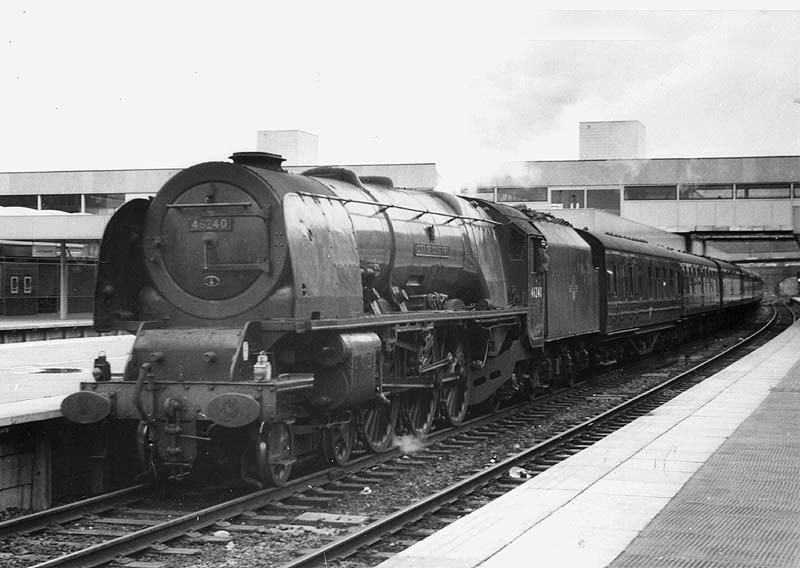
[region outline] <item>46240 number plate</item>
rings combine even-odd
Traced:
[[[209,231],[231,231],[233,228],[233,220],[229,217],[204,217],[197,219],[191,219],[189,227],[189,231],[200,231],[204,232]]]

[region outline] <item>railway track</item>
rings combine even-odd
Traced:
[[[449,487],[370,525],[359,531],[282,566],[282,568],[303,568],[330,564],[331,559],[352,557],[346,566],[373,566],[376,562],[393,555],[413,544],[415,534],[426,535],[425,524],[449,524],[454,514],[460,516],[476,509],[484,503],[479,492],[495,498],[509,489],[508,475],[512,470],[523,471],[532,477],[602,439],[639,417],[645,415],[734,361],[734,353],[744,348],[773,328],[778,318],[778,312],[773,310],[773,316],[765,325],[736,344],[678,375],[592,418],[574,426]],[[786,308],[791,320],[783,329],[796,320],[795,314]],[[407,533],[398,536],[399,530]]]
[[[398,448],[385,454],[360,456],[344,468],[331,468],[301,477],[282,488],[257,491],[201,507],[197,504],[204,499],[183,495],[182,507],[173,507],[167,502],[146,504],[148,497],[141,486],[34,515],[0,523],[1,550],[12,549],[7,566],[96,566],[115,562],[135,567],[196,566],[200,556],[209,567],[237,555],[236,543],[262,543],[259,558],[273,564],[295,567],[320,565],[350,555],[345,565],[372,565],[432,532],[439,526],[478,507],[664,402],[649,402],[677,394],[675,384],[699,373],[721,358],[730,357],[738,345],[641,395],[634,395],[626,374],[652,375],[648,381],[662,383],[663,362],[653,372],[646,362],[582,385],[567,392],[552,393],[536,401],[504,409],[497,414],[471,420],[460,426],[432,434],[421,449]],[[456,473],[461,480],[441,486],[431,482],[422,490],[425,495],[404,495],[414,503],[392,512],[379,507],[369,511],[370,494],[384,492],[404,476],[419,482],[432,479],[431,471],[479,446],[486,448],[486,464],[469,463]],[[531,445],[521,440],[515,447],[513,437],[518,431],[537,427],[549,420],[555,433]],[[701,347],[693,355],[671,356],[677,367],[706,356]],[[34,543],[50,541],[62,552],[58,556]],[[576,414],[565,422],[562,415]],[[752,342],[755,333],[741,343]],[[305,553],[292,561],[298,550]],[[635,388],[643,390],[648,380]]]

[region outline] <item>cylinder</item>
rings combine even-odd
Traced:
[[[365,402],[376,393],[377,362],[381,346],[381,339],[375,333],[343,333],[324,335],[315,345],[314,349],[317,360],[321,366],[315,373],[314,387],[307,392],[308,400],[315,405],[329,410],[351,406]]]

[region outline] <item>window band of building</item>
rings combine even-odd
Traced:
[[[791,199],[800,198],[800,182],[771,182],[769,183],[723,183],[648,185],[624,185],[617,188],[549,188],[544,186],[522,187],[477,187],[477,194],[492,194],[491,199],[496,202],[528,203],[553,206],[559,208],[596,208],[619,213],[620,193],[625,201],[665,201],[769,199]]]
[[[29,194],[25,195],[0,195],[0,206],[7,207],[23,207],[31,209],[60,211],[68,213],[111,214],[124,204],[126,198],[125,194]]]

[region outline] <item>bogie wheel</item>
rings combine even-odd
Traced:
[[[440,398],[438,389],[414,389],[404,393],[403,398],[404,413],[412,434],[423,441],[430,432],[436,418]]]
[[[163,471],[157,466],[157,450],[152,435],[152,426],[148,422],[140,421],[137,430],[137,441],[139,462],[142,469],[141,476],[151,475],[157,488],[164,484],[164,478]]]
[[[379,401],[374,401],[361,410],[361,428],[365,444],[372,452],[383,453],[391,449],[394,439],[397,420],[399,415],[400,405],[399,397],[393,396],[389,405]]]
[[[323,429],[322,436],[322,446],[326,461],[340,466],[346,465],[349,461],[355,441],[355,428],[354,421],[351,414],[348,412],[333,416],[330,425]]]
[[[540,378],[539,377],[540,367],[536,364],[532,364],[530,367],[530,372],[526,373],[522,368],[523,392],[525,397],[529,402],[535,400],[539,391]]]
[[[483,409],[490,414],[496,413],[500,410],[503,405],[504,399],[498,390],[488,398],[482,405]]]
[[[459,342],[452,353],[454,359],[451,368],[451,374],[456,376],[456,380],[449,380],[442,385],[442,389],[445,415],[449,422],[456,427],[462,424],[467,414],[469,403],[468,383],[466,373],[466,357],[463,343]]]
[[[279,422],[273,423],[261,422],[258,427],[256,446],[256,462],[259,481],[266,486],[280,486],[285,485],[291,474],[292,464],[296,461],[294,457],[294,446],[291,428],[287,423]]]

